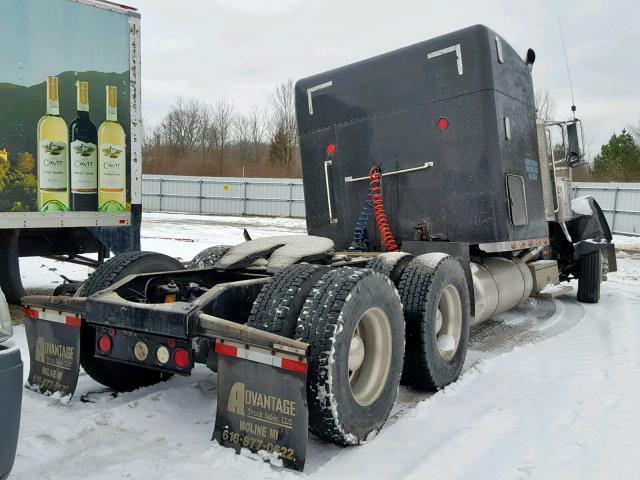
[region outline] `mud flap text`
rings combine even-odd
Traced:
[[[80,327],[41,319],[25,318],[25,327],[29,350],[30,360],[30,370],[27,384],[33,389],[45,394],[50,394],[58,392],[63,396],[73,395],[78,381],[80,354]]]
[[[308,431],[308,414],[306,396],[306,373],[292,372],[274,366],[254,362],[241,358],[236,358],[220,355],[218,361],[218,398],[215,427],[213,439],[218,441],[221,445],[233,448],[238,452],[244,447],[254,452],[264,451],[280,459],[285,467],[302,471],[305,462]]]

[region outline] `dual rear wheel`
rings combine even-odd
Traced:
[[[319,437],[338,444],[351,445],[361,443],[384,425],[396,398],[400,381],[416,388],[432,391],[443,387],[457,379],[465,359],[470,325],[468,289],[463,269],[459,262],[449,255],[431,254],[415,257],[407,254],[388,256],[383,254],[372,261],[366,269],[345,267],[335,269],[314,265],[295,265],[275,275],[265,286],[256,300],[248,325],[269,332],[283,334],[310,344],[309,372],[307,378],[310,430]],[[287,285],[287,279],[296,279]]]
[[[310,344],[309,367],[307,382],[310,431],[325,440],[344,445],[358,444],[383,426],[396,399],[402,368],[404,349],[404,328],[401,303],[396,289],[388,277],[368,269],[346,267],[331,269],[326,266],[300,264],[290,267],[275,275],[264,287],[254,303],[254,308],[247,324],[255,328],[288,336]]]

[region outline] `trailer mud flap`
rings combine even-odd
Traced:
[[[26,315],[25,326],[30,358],[30,370],[28,380],[28,387],[34,390],[47,395],[58,393],[63,396],[72,395],[75,391],[77,384],[79,372],[80,352],[80,334],[81,320],[78,316],[50,310],[25,307],[22,309]]]
[[[284,467],[302,471],[305,463],[308,432],[308,413],[306,391],[307,362],[304,356],[285,354],[255,347],[249,347],[229,341],[217,341],[215,350],[218,354],[217,407],[215,427],[213,439],[224,446],[234,448],[238,453],[243,447],[255,453],[266,452],[263,458],[268,461],[272,455],[281,460]]]

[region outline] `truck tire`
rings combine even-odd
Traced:
[[[250,316],[247,322],[248,326],[289,338],[293,338],[296,328],[298,318],[307,297],[316,283],[329,267],[324,265],[298,264],[287,268],[276,274],[262,288],[253,304]]]
[[[379,255],[370,260],[367,264],[366,267],[376,272],[381,273],[389,277],[393,282],[397,286],[403,271],[406,266],[415,256],[405,252],[387,252]]]
[[[17,230],[8,230],[6,231],[0,231],[0,287],[4,293],[8,302],[20,305],[20,299],[25,295],[21,278],[19,262],[18,237]]]
[[[595,251],[579,257],[579,272],[577,298],[579,302],[588,303],[598,303],[600,296],[600,289],[602,273],[601,258],[601,251]]]
[[[95,328],[83,321],[81,328],[81,343],[80,362],[86,373],[96,381],[116,391],[130,391],[141,387],[155,384],[168,379],[171,375],[140,367],[126,365],[94,357],[96,339]],[[124,277],[131,274],[180,270],[184,269],[179,261],[166,255],[152,252],[127,252],[115,256],[97,268],[82,287],[82,296],[89,296],[110,286]]]
[[[429,253],[415,258],[405,268],[398,286],[403,306],[406,329],[406,349],[402,382],[427,391],[435,391],[453,382],[458,378],[464,362],[467,350],[470,324],[470,300],[464,270],[458,261],[449,255],[441,253]]]
[[[227,245],[217,245],[205,249],[194,256],[189,265],[190,270],[210,267],[223,257],[231,247]]]
[[[307,298],[298,321],[295,338],[310,344],[309,365],[307,380],[310,431],[322,439],[342,445],[353,445],[361,443],[383,426],[395,402],[399,386],[404,348],[402,307],[397,291],[389,278],[367,269],[343,267],[330,270],[321,277]]]

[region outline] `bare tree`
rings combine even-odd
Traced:
[[[250,159],[251,153],[251,121],[248,115],[239,114],[234,118],[233,126],[235,143],[238,149],[241,165],[242,163],[243,169],[245,165]]]
[[[295,115],[295,104],[294,100],[295,88],[293,80],[290,79],[277,86],[270,99],[270,103],[273,110],[273,118],[271,124],[272,152],[271,156],[273,161],[278,161],[282,163],[286,166],[289,176],[292,170],[297,144],[297,125]],[[280,147],[276,149],[273,148],[276,138]]]
[[[213,105],[199,100],[178,98],[157,126],[144,132],[145,168],[146,172],[194,175],[228,175],[240,173],[240,165],[248,167],[248,173],[259,176],[291,176],[299,172],[297,131],[294,104],[294,85],[291,80],[278,86],[269,98],[271,108],[265,109],[255,107],[246,114],[237,116],[232,105],[227,99],[221,99]]]
[[[555,102],[547,90],[543,90],[539,88],[535,91],[535,96],[536,118],[540,120],[548,121],[553,119],[555,112]]]
[[[210,133],[217,153],[218,167],[218,175],[222,176],[223,173],[225,152],[231,140],[234,114],[234,109],[232,104],[226,99],[220,99],[213,108],[212,113],[212,127]]]
[[[256,107],[255,106],[248,116],[249,122],[249,134],[253,159],[256,164],[260,161],[260,152],[265,140],[265,136],[267,131],[267,125],[268,123],[266,111],[261,111]]]
[[[157,134],[161,137],[164,144],[173,150],[175,154],[182,155],[195,148],[197,142],[201,108],[199,104],[196,100],[185,100],[179,97],[175,104],[167,115],[159,125]]]

